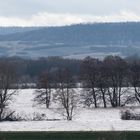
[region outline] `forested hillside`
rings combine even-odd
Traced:
[[[127,56],[135,54],[139,55],[140,49],[140,22],[127,22],[125,23],[105,23],[83,24],[73,25],[69,26],[55,27],[26,27],[22,28],[18,27],[17,29],[16,27],[6,28],[0,28],[0,52],[1,50],[0,56],[16,56],[36,58],[43,56],[43,57],[52,56],[61,56],[71,58],[83,58],[89,55],[95,57],[99,57],[97,58],[103,57],[109,54],[113,54],[123,56]]]

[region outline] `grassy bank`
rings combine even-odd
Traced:
[[[140,132],[0,132],[0,140],[140,140]]]

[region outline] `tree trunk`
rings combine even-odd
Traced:
[[[92,88],[92,93],[94,101],[94,105],[96,109],[98,107],[97,104],[96,94],[94,88]]]
[[[102,88],[101,87],[102,96],[104,107],[105,109],[107,107],[106,103],[105,94],[105,90],[104,92]]]

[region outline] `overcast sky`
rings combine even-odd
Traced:
[[[140,21],[140,0],[0,0],[0,26],[54,26],[67,25],[77,23],[98,22],[110,22],[131,21]]]

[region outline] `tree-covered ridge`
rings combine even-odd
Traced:
[[[15,33],[11,35],[8,35],[0,36],[0,40],[3,41],[3,40],[8,41],[38,41],[53,42],[57,42],[66,44],[70,43],[74,44],[78,44],[82,43],[86,44],[113,45],[136,45],[140,43],[140,23],[138,22],[128,22],[124,23],[103,23],[85,24],[81,24],[68,26],[56,27],[48,27],[32,28],[26,27],[21,29],[27,31],[25,32]]]

